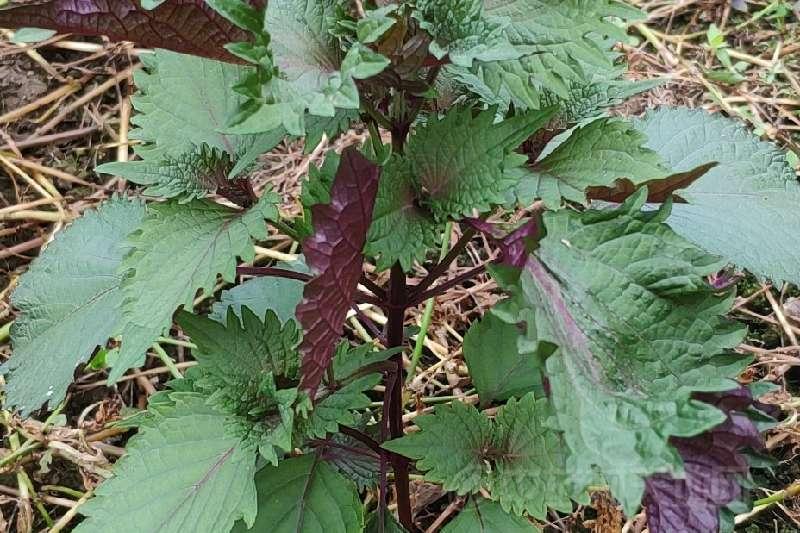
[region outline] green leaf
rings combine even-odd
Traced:
[[[300,333],[296,321],[288,321],[283,327],[274,312],[267,311],[262,321],[246,307],[241,310],[241,321],[229,307],[226,325],[181,310],[176,320],[198,347],[192,351],[200,366],[202,376],[196,379],[196,387],[207,392],[209,403],[230,414],[239,417],[242,421],[238,426],[242,440],[258,447],[262,455],[275,465],[281,455],[292,450],[292,436],[294,429],[294,413],[292,406],[297,398],[297,388],[278,390],[276,382],[297,381],[300,359],[297,348],[300,341]]]
[[[264,219],[278,217],[274,204],[276,196],[269,193],[262,197],[258,204],[246,212],[236,211],[209,201],[198,200],[182,205],[172,202],[150,206],[140,229],[128,239],[133,250],[124,260],[121,271],[127,276],[122,289],[124,299],[122,307],[123,319],[118,333],[123,337],[121,351],[118,361],[109,374],[109,382],[113,383],[129,368],[141,364],[145,352],[154,341],[170,327],[172,314],[180,305],[190,310],[198,288],[208,293],[212,291],[218,275],[228,282],[234,282],[237,256],[249,262],[255,256],[251,238],[265,238],[267,234]]]
[[[342,73],[356,79],[366,79],[374,76],[380,73],[390,64],[390,60],[384,56],[378,53],[373,51],[368,47],[360,43],[354,43],[345,57],[341,66]]]
[[[582,489],[571,494],[566,471],[566,457],[563,440],[558,432],[547,426],[553,414],[547,399],[535,399],[534,394],[528,394],[518,401],[513,398],[499,410],[495,420],[490,420],[473,407],[457,402],[436,408],[435,413],[417,418],[419,432],[385,443],[384,448],[417,460],[417,468],[425,472],[426,480],[442,484],[444,488],[462,494],[477,492],[481,488],[487,489],[506,511],[519,515],[526,513],[539,518],[545,518],[548,507],[569,513],[572,509],[571,497],[585,501]]]
[[[441,118],[431,117],[426,125],[418,129],[408,141],[407,156],[418,192],[425,195],[425,200],[437,218],[468,216],[475,210],[486,211],[494,204],[504,204],[506,193],[515,187],[519,179],[519,173],[509,171],[520,166],[525,160],[525,156],[513,155],[512,151],[535,132],[546,124],[556,111],[552,108],[519,115],[494,124],[495,114],[493,110],[484,111],[474,117],[470,108],[454,108]]]
[[[42,42],[52,37],[57,33],[55,30],[36,28],[19,28],[14,33],[12,40],[13,43],[18,44],[25,44]]]
[[[276,467],[267,466],[256,474],[258,493],[258,516],[251,530],[256,532],[285,533],[361,533],[364,528],[363,507],[354,484],[346,479],[332,467],[314,456],[303,456],[283,461]],[[248,530],[240,521],[233,529],[233,533],[242,533]]]
[[[302,281],[269,276],[264,276],[251,279],[229,290],[222,291],[219,301],[214,303],[210,317],[218,322],[226,323],[228,308],[233,309],[234,313],[241,318],[243,307],[248,307],[256,316],[264,316],[267,310],[274,311],[282,323],[294,317],[294,310],[301,300],[304,285]],[[302,273],[309,273],[308,269],[303,260],[298,260],[287,263],[277,262],[276,267]]]
[[[134,79],[139,92],[132,100],[138,113],[131,120],[136,127],[131,133],[131,138],[146,143],[136,150],[144,159],[158,161],[164,154],[178,159],[188,152],[204,145],[228,152],[232,156],[237,155],[246,139],[219,133],[229,118],[244,100],[229,88],[249,69],[244,67],[158,49],[154,54],[146,54],[142,59],[145,68],[136,72]]]
[[[229,88],[248,72],[249,68],[161,50],[157,50],[154,54],[142,58],[146,69],[137,71],[134,79],[139,91],[133,100],[135,109],[140,112],[131,120],[138,127],[131,132],[131,138],[143,141],[145,145],[137,149],[137,153],[147,160],[159,160],[164,154],[178,159],[188,152],[204,145],[224,151],[233,157],[242,156],[255,146],[263,144],[260,136],[238,136],[219,133],[245,100]],[[266,135],[276,144],[279,140],[273,131]]]
[[[353,48],[346,58],[333,34],[338,4],[336,0],[274,0],[268,3],[265,27],[282,29],[272,33],[272,49],[276,63],[288,83],[278,89],[280,94],[286,101],[298,102],[313,115],[333,117],[337,109],[359,109],[359,98],[354,75],[368,75],[378,70],[377,55],[362,48]],[[364,58],[370,59],[364,66],[360,64]]]
[[[425,473],[425,479],[433,483],[441,483],[444,489],[462,494],[477,492],[484,484],[486,466],[481,459],[493,441],[493,426],[491,421],[472,406],[456,401],[451,404],[436,407],[434,414],[420,416],[416,421],[420,431],[383,444],[383,448],[417,460],[416,467]]]
[[[119,306],[122,296],[120,288],[122,277],[117,271],[128,248],[125,237],[139,226],[145,211],[143,203],[123,198],[113,198],[95,210],[89,211],[57,236],[20,279],[19,285],[12,295],[11,303],[20,313],[11,330],[13,356],[0,369],[5,376],[6,407],[16,407],[24,416],[46,404],[49,408],[57,405],[64,397],[76,367],[89,358],[96,347],[103,346],[119,326],[121,318]]]
[[[305,428],[304,433],[312,438],[323,438],[326,434],[337,432],[340,424],[347,426],[355,426],[358,421],[355,411],[369,407],[371,403],[370,398],[363,393],[372,389],[381,382],[381,374],[374,373],[356,379],[341,388],[327,394],[322,390],[319,396],[323,399],[318,399]]]
[[[246,2],[242,0],[206,0],[206,3],[223,16],[241,28],[257,34],[261,33],[264,30],[263,17],[260,10]]]
[[[548,207],[559,208],[562,197],[570,201],[587,204],[586,190],[592,186],[612,187],[617,180],[625,179],[637,186],[651,180],[664,178],[670,174],[669,168],[657,153],[643,146],[647,140],[646,136],[634,128],[632,124],[617,118],[601,118],[575,129],[564,142],[535,164],[532,173],[523,180],[518,189],[518,193],[522,198],[521,203],[530,205],[529,199],[542,198]]]
[[[495,312],[502,311],[506,304],[500,304],[501,309],[495,308],[484,316],[482,320],[474,322],[464,338],[463,351],[471,376],[482,405],[486,406],[494,402],[506,400],[512,397],[520,397],[529,392],[536,391],[539,396],[543,395],[542,372],[542,362],[538,360],[534,340],[531,348],[531,340],[524,335],[520,328],[521,324],[503,321]]]
[[[539,530],[524,518],[509,514],[497,503],[483,498],[471,498],[458,515],[442,529],[442,533],[493,533],[497,532],[510,533],[532,533]]]
[[[443,230],[428,210],[418,204],[412,180],[412,172],[408,161],[399,157],[393,157],[383,169],[365,253],[377,258],[376,265],[379,270],[387,270],[398,261],[406,272],[410,271],[414,263],[423,261],[428,250],[434,247]]]
[[[207,405],[202,395],[191,393],[172,393],[172,405],[164,404],[156,415],[140,428],[139,433],[128,442],[125,456],[116,463],[113,477],[96,489],[96,496],[79,509],[88,518],[74,529],[78,533],[104,533],[112,530],[122,533],[139,533],[143,531],[157,531],[169,533],[229,531],[235,521],[242,519],[251,525],[256,515],[255,454],[226,432],[227,416]]]
[[[297,88],[318,91],[324,89],[332,73],[338,71],[343,57],[340,49],[330,32],[335,16],[336,1],[330,0],[314,1],[310,0],[274,0],[268,3],[266,18],[266,27],[280,29],[280,31],[272,31],[272,48],[276,62],[287,79]]]
[[[548,507],[561,512],[572,512],[571,498],[587,504],[587,494],[582,486],[573,492],[569,486],[563,436],[550,427],[550,419],[554,414],[550,401],[546,399],[536,399],[532,393],[518,399],[512,398],[498,412],[495,421],[495,449],[489,452],[489,458],[494,460],[494,470],[489,477],[489,490],[493,499],[499,501],[504,510],[520,515],[524,512],[540,519],[546,517]]]
[[[721,411],[691,399],[693,391],[726,391],[735,385],[734,379],[747,363],[747,358],[724,354],[742,341],[746,329],[722,318],[732,305],[733,294],[715,294],[705,278],[723,267],[725,261],[710,255],[676,235],[663,221],[669,214],[669,204],[658,212],[641,213],[647,190],[642,189],[617,209],[579,213],[566,210],[544,214],[547,236],[540,241],[536,255],[530,257],[520,280],[525,302],[535,312],[541,340],[557,345],[559,350],[546,361],[555,410],[569,450],[568,469],[577,488],[596,482],[596,475],[603,477],[629,514],[640,504],[645,476],[658,472],[680,472],[682,462],[668,441],[670,436],[690,437],[724,421]]]
[[[341,433],[337,433],[330,436],[328,445],[323,448],[322,457],[327,463],[335,467],[342,475],[356,483],[359,491],[376,488],[379,482],[380,458],[376,452],[357,439]],[[369,522],[366,531],[370,531]]]
[[[503,61],[479,62],[469,71],[486,88],[499,99],[513,104],[518,109],[540,109],[543,105],[542,98],[550,93],[567,100],[576,87],[588,85],[595,75],[617,70],[615,66],[617,55],[609,50],[616,40],[625,40],[625,31],[606,19],[613,17],[629,20],[641,19],[641,13],[613,0],[600,0],[589,2],[581,0],[485,0],[485,16],[511,21],[505,32],[513,47],[525,54],[520,58]]]
[[[420,27],[426,30],[433,38],[430,48],[431,53],[439,60],[447,56],[453,64],[470,68],[474,60],[487,61],[505,60],[518,58],[521,54],[511,44],[505,30],[508,21],[485,16],[483,0],[416,0],[413,16],[420,21]]]
[[[381,528],[380,518],[378,512],[373,512],[370,516],[367,522],[365,533],[406,533],[406,530],[402,527],[388,510],[384,514],[383,527]]]
[[[122,163],[111,163],[99,166],[97,172],[115,174],[138,184],[147,185],[146,194],[189,200],[202,197],[208,192],[214,191],[226,178],[232,178],[244,171],[261,154],[274,147],[287,133],[280,129],[257,135],[237,135],[221,133],[228,120],[244,102],[244,98],[230,89],[251,68],[161,50],[142,58],[145,68],[136,72],[135,77],[138,93],[132,100],[137,113],[131,121],[135,126],[130,137],[143,142],[135,148],[142,160]]]
[[[785,153],[772,143],[762,142],[737,121],[699,110],[661,108],[648,114],[635,125],[648,136],[647,146],[656,151],[679,172],[715,160],[718,165],[686,189],[678,193],[689,203],[675,205],[668,223],[679,234],[707,250],[725,257],[757,275],[770,278],[776,282],[785,281],[800,283],[800,185]]]
[[[248,308],[241,309],[241,319],[229,309],[225,324],[184,311],[178,313],[176,320],[197,346],[193,353],[206,378],[196,381],[200,387],[218,390],[214,393],[226,399],[222,402],[241,404],[243,414],[249,414],[259,407],[261,399],[261,379],[268,373],[295,381],[298,377],[300,359],[297,349],[301,334],[295,321],[289,321],[282,325],[277,316],[271,311],[266,312],[262,320]]]
[[[360,18],[357,23],[357,37],[359,42],[366,44],[372,43],[380,39],[395,24],[396,20],[391,15],[397,11],[398,6],[390,4],[383,7],[365,11],[364,17]]]

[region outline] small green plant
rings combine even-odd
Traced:
[[[111,199],[61,232],[22,278],[12,300],[20,316],[12,328],[13,356],[5,365],[5,404],[25,415],[60,404],[79,365],[107,368],[110,386],[143,361],[150,348],[171,364],[159,343],[176,323],[191,340],[195,366],[152,397],[148,408],[122,423],[139,428],[111,477],[79,511],[84,517],[76,532],[304,532],[417,531],[409,495],[410,470],[468,500],[444,531],[530,531],[552,511],[569,513],[599,486],[607,487],[629,515],[644,505],[651,533],[730,530],[734,513],[746,508],[749,461],[762,447],[760,431],[768,419],[736,378],[750,360],[734,351],[747,331],[724,317],[735,299],[731,263],[774,281],[800,282],[800,185],[784,154],[731,119],[697,110],[661,107],[635,119],[614,118],[603,111],[654,84],[628,82],[612,43],[625,37],[625,23],[640,19],[640,12],[613,0],[415,0],[411,1],[273,0],[60,1],[12,2],[0,10],[0,27],[46,27],[66,33],[103,34],[161,49],[142,57],[134,102],[138,160],[98,167],[140,185],[151,201],[123,196]],[[406,423],[404,385],[417,364],[403,366],[412,331],[406,325],[408,311],[488,272],[506,296],[464,335],[463,352],[480,405],[440,401],[433,411]],[[304,139],[308,151],[359,123],[370,132],[367,140],[312,167],[302,193],[303,217],[281,218],[275,193],[256,194],[247,175],[256,158],[286,139]],[[268,225],[299,242],[301,261],[253,267],[254,245],[268,236]],[[446,273],[478,232],[496,249],[490,260],[450,280]],[[356,342],[344,324],[358,304],[370,304],[386,317],[385,327],[363,320],[374,342]],[[213,298],[218,280],[235,285],[239,273],[256,277],[222,292],[208,316],[192,310],[198,291]],[[390,274],[384,286],[364,270],[365,261]],[[462,228],[463,237],[451,244],[452,225]]]

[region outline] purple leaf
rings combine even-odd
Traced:
[[[344,321],[354,299],[363,264],[363,250],[371,221],[381,170],[352,147],[343,153],[340,165],[332,187],[330,204],[318,204],[311,209],[315,233],[304,242],[303,249],[307,263],[315,277],[305,286],[303,298],[295,313],[304,330],[304,337],[300,349],[303,357],[301,386],[313,398],[333,355],[335,346],[343,332]]]
[[[665,474],[654,475],[647,479],[644,503],[647,511],[649,530],[653,533],[663,533],[679,531],[689,533],[705,533],[719,530],[721,509],[740,499],[744,493],[739,480],[748,474],[749,468],[747,458],[743,452],[747,449],[763,450],[763,439],[754,422],[743,411],[753,404],[753,398],[745,387],[740,388],[726,393],[712,394],[708,393],[695,395],[696,399],[712,404],[728,415],[727,421],[711,430],[691,438],[672,438],[671,442],[681,455],[685,466],[685,475],[683,479],[677,479]]]
[[[539,234],[539,222],[537,218],[532,218],[507,235],[495,225],[479,219],[467,219],[466,222],[486,236],[496,246],[500,249],[501,254],[498,260],[499,263],[519,268],[524,267],[529,254],[528,239]]]
[[[204,0],[169,0],[152,10],[144,10],[138,0],[13,0],[9,5],[0,9],[0,27],[35,27],[55,30],[61,33],[72,33],[84,35],[106,35],[112,40],[132,41],[142,46],[162,48],[190,54],[233,62],[237,60],[223,48],[226,43],[247,39],[248,34],[235,26],[207,5]]]

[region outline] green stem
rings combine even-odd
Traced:
[[[290,225],[286,223],[281,220],[270,220],[270,223],[277,229],[285,235],[291,238],[293,241],[298,242],[302,240],[300,236]]]
[[[47,492],[55,492],[64,494],[78,499],[84,497],[85,493],[68,487],[57,485],[43,485],[40,490]]]
[[[777,492],[767,497],[754,501],[754,507],[768,506],[782,501],[789,498],[792,498],[800,494],[800,482],[796,482],[785,489]]]
[[[0,469],[20,458],[27,455],[33,451],[42,447],[42,443],[35,441],[26,441],[26,442],[12,451],[12,452],[0,459]]]
[[[166,344],[171,345],[178,346],[191,349],[196,349],[197,345],[193,343],[187,341],[183,341],[166,337],[158,337],[156,341],[160,344]]]
[[[463,395],[455,396],[449,396],[427,397],[421,399],[421,402],[426,405],[445,403],[453,401],[462,401],[465,397],[470,395],[475,394],[475,389],[470,389],[465,391]]]
[[[413,380],[416,368],[420,360],[427,332],[430,326],[435,303],[435,296],[427,300],[420,326],[420,331],[417,336],[406,380],[407,385]],[[440,249],[439,262],[443,261],[448,252],[453,225],[452,221],[447,222]]]
[[[154,343],[152,347],[161,361],[162,361],[169,370],[173,377],[177,379],[183,379],[183,375],[182,375],[172,359],[166,352],[158,343]]]
[[[21,496],[26,499],[32,499],[37,510],[49,528],[54,522],[42,503],[41,500],[36,492],[32,482],[24,469],[20,468],[16,473],[17,482]],[[37,448],[41,447],[43,444],[37,441],[27,440],[24,444],[20,444],[19,434],[16,432],[11,432],[8,438],[12,453],[2,459],[0,466],[7,464]],[[11,417],[8,411],[4,411],[3,416],[6,427],[11,431]]]

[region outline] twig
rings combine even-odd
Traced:
[[[2,250],[0,250],[0,259],[6,259],[6,258],[19,255],[31,250],[41,247],[45,241],[45,237],[38,237],[28,241]]]
[[[79,508],[89,500],[93,495],[93,491],[90,490],[73,505],[53,526],[49,531],[49,533],[58,533],[72,521],[76,515]]]
[[[66,142],[83,137],[100,129],[99,124],[73,130],[35,137],[31,137],[21,140],[15,140],[15,146],[21,150],[40,146],[58,142]],[[8,150],[12,148],[10,144],[0,145],[0,150]]]
[[[50,131],[63,121],[69,114],[83,106],[94,99],[102,95],[108,90],[123,80],[130,77],[135,70],[141,66],[137,63],[118,73],[109,79],[88,91],[82,96],[62,109],[59,114],[44,125],[37,129],[35,132],[28,140],[37,138]]]
[[[92,77],[89,76],[79,81],[70,80],[59,88],[32,102],[12,110],[0,117],[0,124],[8,123],[18,120],[33,111],[47,104],[71,94],[79,90],[83,84]]]
[[[755,501],[753,509],[748,512],[735,516],[735,524],[739,525],[748,521],[765,510],[787,499],[790,499],[800,495],[800,482],[795,482],[787,488],[777,492],[765,498]]]

